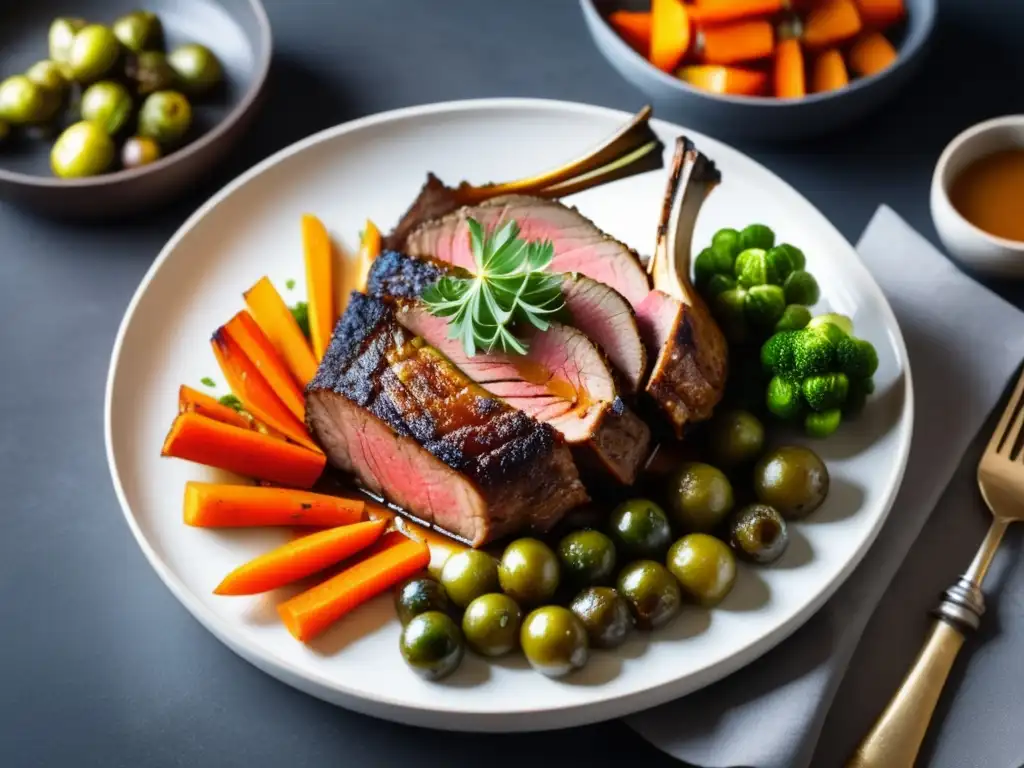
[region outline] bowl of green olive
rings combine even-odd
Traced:
[[[19,5],[0,28],[0,47],[5,53],[0,69],[0,201],[49,215],[77,218],[125,218],[169,201],[191,186],[224,157],[251,122],[262,96],[271,58],[271,32],[260,0],[140,0],[113,0],[73,0],[72,4],[38,0]]]

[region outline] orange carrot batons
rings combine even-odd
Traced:
[[[618,10],[611,13],[608,18],[609,23],[622,39],[641,55],[647,57],[650,51],[652,21],[650,12]]]
[[[691,21],[696,24],[715,24],[734,21],[761,16],[769,16],[784,10],[787,4],[785,0],[699,0],[688,8]]]
[[[774,29],[769,21],[759,20],[739,22],[727,25],[701,28],[698,33],[698,56],[703,63],[726,65],[747,62],[770,56],[774,49]]]
[[[247,429],[251,428],[251,421],[234,409],[221,403],[213,397],[185,385],[181,385],[179,389],[179,412],[183,413],[190,412],[196,413],[226,424]]]
[[[307,295],[311,343],[314,355],[318,361],[323,357],[329,343],[334,324],[335,315],[333,303],[332,251],[328,234],[323,224],[317,217],[307,214],[302,217],[302,228],[307,286]]]
[[[906,14],[904,0],[856,0],[857,7],[862,21],[866,26],[876,29],[884,29],[902,20]]]
[[[225,331],[254,366],[281,402],[295,418],[301,421],[305,419],[305,401],[303,393],[289,370],[269,339],[247,311],[241,310],[224,327]]]
[[[826,48],[841,44],[855,37],[861,30],[863,25],[856,5],[853,0],[825,0],[811,9],[805,17],[801,40],[808,48]]]
[[[811,85],[811,91],[815,93],[821,93],[840,89],[848,85],[849,79],[845,63],[839,49],[830,49],[823,52],[816,57],[812,66]]]
[[[267,277],[262,277],[244,296],[247,306],[258,324],[285,362],[288,368],[302,388],[312,379],[316,372],[317,362],[303,333],[281,296]]]
[[[245,408],[256,418],[282,433],[292,440],[314,451],[320,451],[310,437],[304,425],[287,409],[237,343],[222,327],[216,331],[211,339],[211,345],[216,359],[234,394],[240,398]]]
[[[728,67],[716,65],[692,65],[681,68],[677,74],[680,79],[693,86],[713,93],[750,96],[763,95],[767,84],[767,75],[762,72],[734,67]]]
[[[222,528],[284,526],[334,527],[361,522],[365,517],[365,504],[362,500],[350,499],[286,488],[187,481],[184,495],[184,521],[188,526],[207,528]]]
[[[691,29],[686,7],[681,0],[651,0],[651,41],[649,59],[654,66],[666,72],[673,72],[689,49],[691,38]]]
[[[298,488],[310,488],[322,474],[327,460],[323,454],[254,431],[225,424],[195,413],[184,413],[177,416],[163,445],[161,455],[178,458],[237,473],[241,475]]]
[[[380,254],[382,246],[382,236],[380,230],[371,220],[367,219],[363,230],[358,254],[359,264],[357,277],[354,289],[361,292],[365,292],[367,284],[369,273],[373,263]]]
[[[861,76],[869,76],[882,71],[892,65],[896,60],[898,55],[894,47],[885,36],[877,32],[870,32],[859,38],[851,47],[848,54],[849,67],[857,74]]]
[[[429,548],[425,543],[407,538],[398,531],[385,535],[370,551],[367,557],[324,582],[280,604],[277,609],[288,631],[300,641],[307,642],[319,635],[350,611],[426,567],[430,560]]]
[[[779,98],[803,98],[806,94],[806,86],[803,54],[799,40],[791,38],[780,42],[775,55],[774,78],[774,85],[775,95]]]
[[[277,548],[237,568],[225,577],[213,592],[219,595],[252,595],[272,590],[319,572],[365,549],[378,540],[385,530],[385,521],[369,521],[334,528],[305,536]]]

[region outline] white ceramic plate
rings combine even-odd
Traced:
[[[521,658],[490,663],[468,655],[458,673],[442,683],[423,682],[406,669],[396,648],[399,629],[389,596],[361,607],[308,648],[292,639],[277,619],[274,605],[280,595],[257,598],[218,598],[210,591],[230,569],[285,540],[275,531],[214,532],[187,528],[180,517],[184,481],[217,478],[217,471],[159,456],[161,442],[175,413],[177,386],[219,374],[208,345],[209,333],[243,306],[241,292],[266,273],[279,286],[296,279],[292,301],[304,296],[299,220],[304,211],[318,214],[341,241],[352,247],[367,216],[389,229],[417,192],[429,169],[450,182],[512,179],[562,163],[606,137],[630,116],[612,110],[558,102],[516,99],[461,102],[412,108],[361,119],[317,134],[271,157],[222,190],[187,221],[159,255],[129,306],[113,350],[106,401],[106,443],[113,482],[129,525],[155,571],[187,609],[223,642],[262,670],[310,694],[368,714],[433,728],[502,731],[559,728],[625,715],[692,692],[751,662],[799,627],[839,586],[866,552],[890,509],[904,470],[912,427],[910,372],[898,324],[877,285],[837,230],[803,197],[756,162],[708,137],[685,131],[722,169],[724,182],[711,196],[699,221],[697,242],[706,242],[717,228],[760,221],[774,227],[780,239],[802,246],[823,289],[823,306],[854,316],[858,334],[873,341],[879,350],[878,392],[863,418],[817,448],[827,459],[833,479],[830,498],[811,520],[794,526],[788,554],[772,568],[743,568],[734,593],[713,612],[691,609],[667,628],[646,636],[637,633],[618,651],[594,653],[586,669],[560,682],[531,672]],[[605,230],[642,251],[651,252],[666,173],[653,172],[578,195],[571,201]],[[656,121],[654,127],[669,148],[684,128]]]

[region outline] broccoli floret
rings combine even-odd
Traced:
[[[740,287],[720,293],[715,297],[713,305],[713,312],[728,340],[733,343],[742,343],[747,337],[747,326],[745,316],[746,291]]]
[[[850,381],[849,392],[846,402],[843,408],[844,414],[848,416],[856,416],[862,411],[866,403],[868,396],[874,392],[874,383],[872,378],[865,379],[854,379]]]
[[[694,262],[694,280],[698,287],[706,286],[715,275],[731,275],[733,270],[733,259],[709,246],[699,253]]]
[[[811,412],[806,415],[804,423],[805,431],[809,436],[817,438],[826,438],[835,432],[838,428],[842,420],[842,412],[838,409],[832,409],[824,412]]]
[[[806,266],[806,259],[804,253],[798,248],[787,243],[783,243],[774,247],[772,251],[784,251],[789,258],[792,270],[804,270]]]
[[[835,363],[835,348],[829,339],[823,334],[805,329],[795,332],[793,343],[793,370],[800,378],[827,373],[832,369]]]
[[[825,411],[843,406],[847,398],[849,390],[849,379],[844,373],[831,373],[822,375],[810,376],[804,379],[802,383],[802,392],[805,399],[811,408],[816,411]]]
[[[723,274],[714,274],[708,282],[705,289],[707,297],[713,298],[726,291],[732,290],[736,288],[736,283],[733,278]]]
[[[770,228],[762,224],[751,224],[742,230],[740,234],[740,244],[741,250],[756,248],[767,250],[773,247],[775,243],[775,234]]]
[[[727,260],[728,264],[728,270],[731,271],[734,262],[737,256],[742,249],[740,243],[741,236],[739,231],[729,228],[724,228],[715,233],[712,239],[711,248],[718,252],[723,262]]]
[[[746,288],[765,284],[769,282],[767,273],[766,252],[761,249],[752,248],[744,250],[737,256],[734,266],[734,271],[738,284]]]
[[[826,313],[814,317],[807,325],[812,328],[828,324],[832,324],[841,330],[846,335],[853,335],[853,322],[848,316],[836,313]]]
[[[878,355],[873,345],[869,342],[847,336],[837,344],[837,357],[839,369],[852,379],[866,379],[872,377],[878,366]]]
[[[784,282],[784,289],[787,303],[811,306],[817,303],[820,296],[820,291],[814,276],[803,270],[794,270]]]
[[[799,330],[805,327],[811,319],[810,311],[804,306],[792,304],[786,307],[782,316],[775,325],[775,332],[786,331]]]
[[[795,339],[800,333],[796,331],[782,331],[771,336],[764,344],[761,349],[761,360],[764,370],[777,375],[788,376],[794,372],[795,351]]]
[[[783,291],[778,285],[760,285],[749,288],[745,302],[745,313],[747,321],[752,328],[765,330],[772,329],[783,313],[786,305]]]
[[[785,420],[792,420],[799,416],[803,409],[803,400],[799,383],[776,375],[769,381],[766,397],[766,406],[773,415]]]

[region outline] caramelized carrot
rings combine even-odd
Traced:
[[[651,0],[651,40],[649,57],[652,65],[666,72],[672,72],[687,53],[691,39],[691,29],[686,7],[681,0]]]
[[[283,359],[297,382],[304,387],[316,373],[317,363],[306,339],[290,311],[278,292],[267,277],[262,277],[244,296],[246,303],[257,323]]]
[[[774,79],[774,87],[775,95],[779,98],[803,98],[806,94],[806,86],[803,54],[799,40],[791,38],[780,42],[775,54]]]
[[[770,56],[774,48],[774,29],[768,21],[754,20],[713,27],[702,27],[698,33],[698,54],[701,61],[706,64],[717,64],[726,65],[747,62]]]
[[[786,6],[786,0],[698,0],[688,10],[692,22],[696,24],[714,24],[761,16],[768,16],[782,11]]]
[[[622,39],[641,55],[647,57],[650,53],[652,21],[650,12],[632,11],[619,10],[611,13],[608,18],[609,23]]]
[[[292,487],[309,488],[316,482],[325,467],[326,459],[323,454],[250,430],[228,425],[195,413],[184,413],[177,416],[163,445],[161,455],[178,458],[233,472],[238,474]]]
[[[850,83],[845,63],[839,49],[829,49],[818,55],[813,63],[811,81],[811,91],[815,93],[826,92],[843,88]]]
[[[277,353],[273,345],[247,310],[241,310],[224,327],[225,332],[236,343],[243,353],[255,367],[277,397],[294,416],[301,421],[305,419],[305,404],[304,395],[283,360]]]
[[[311,439],[306,428],[284,405],[250,359],[245,354],[235,340],[222,327],[216,331],[211,339],[211,345],[216,359],[233,392],[242,402],[245,408],[256,418],[282,433],[291,440],[311,450],[319,452],[319,448]]]
[[[824,0],[821,4],[811,9],[805,18],[803,28],[802,41],[808,48],[825,48],[835,46],[853,38],[862,30],[862,22],[854,0]]]
[[[380,254],[382,245],[382,237],[380,231],[372,221],[367,218],[361,238],[359,253],[359,267],[354,289],[361,292],[365,291],[370,269],[373,263]]]
[[[179,413],[193,412],[226,424],[247,429],[251,427],[251,421],[234,409],[221,403],[213,397],[185,385],[181,385],[179,389]]]
[[[678,77],[693,86],[713,93],[752,96],[763,94],[767,83],[767,75],[762,72],[740,68],[711,65],[690,65],[679,69]]]
[[[439,577],[441,569],[449,557],[455,553],[469,549],[469,545],[456,540],[445,534],[416,523],[386,507],[371,502],[366,509],[367,516],[371,519],[388,521],[390,527],[403,533],[410,538],[426,543],[430,550],[430,561],[428,567],[431,573]]]
[[[857,7],[862,21],[866,26],[876,29],[884,29],[902,20],[905,15],[904,0],[856,0]]]
[[[896,60],[898,55],[894,47],[884,35],[878,32],[870,32],[860,37],[851,47],[848,54],[848,60],[851,70],[861,76],[869,76],[882,71],[891,65]]]
[[[369,521],[334,528],[305,536],[285,544],[237,568],[226,576],[214,590],[217,595],[252,595],[272,590],[319,572],[367,548],[380,538],[386,526],[385,521]]]
[[[425,567],[431,558],[427,544],[407,538],[401,532],[392,532],[383,537],[370,551],[367,556],[328,580],[280,604],[277,609],[289,632],[298,640],[307,642],[319,635],[350,611]]]
[[[307,214],[302,217],[302,227],[306,272],[310,331],[313,353],[318,361],[322,358],[329,342],[334,323],[332,268],[332,251],[329,236],[323,224],[317,217]]]
[[[184,523],[190,526],[205,528],[224,528],[278,526],[329,527],[355,524],[365,518],[365,504],[362,500],[345,498],[299,490],[261,486],[211,483],[188,481],[185,488],[184,501]]]

